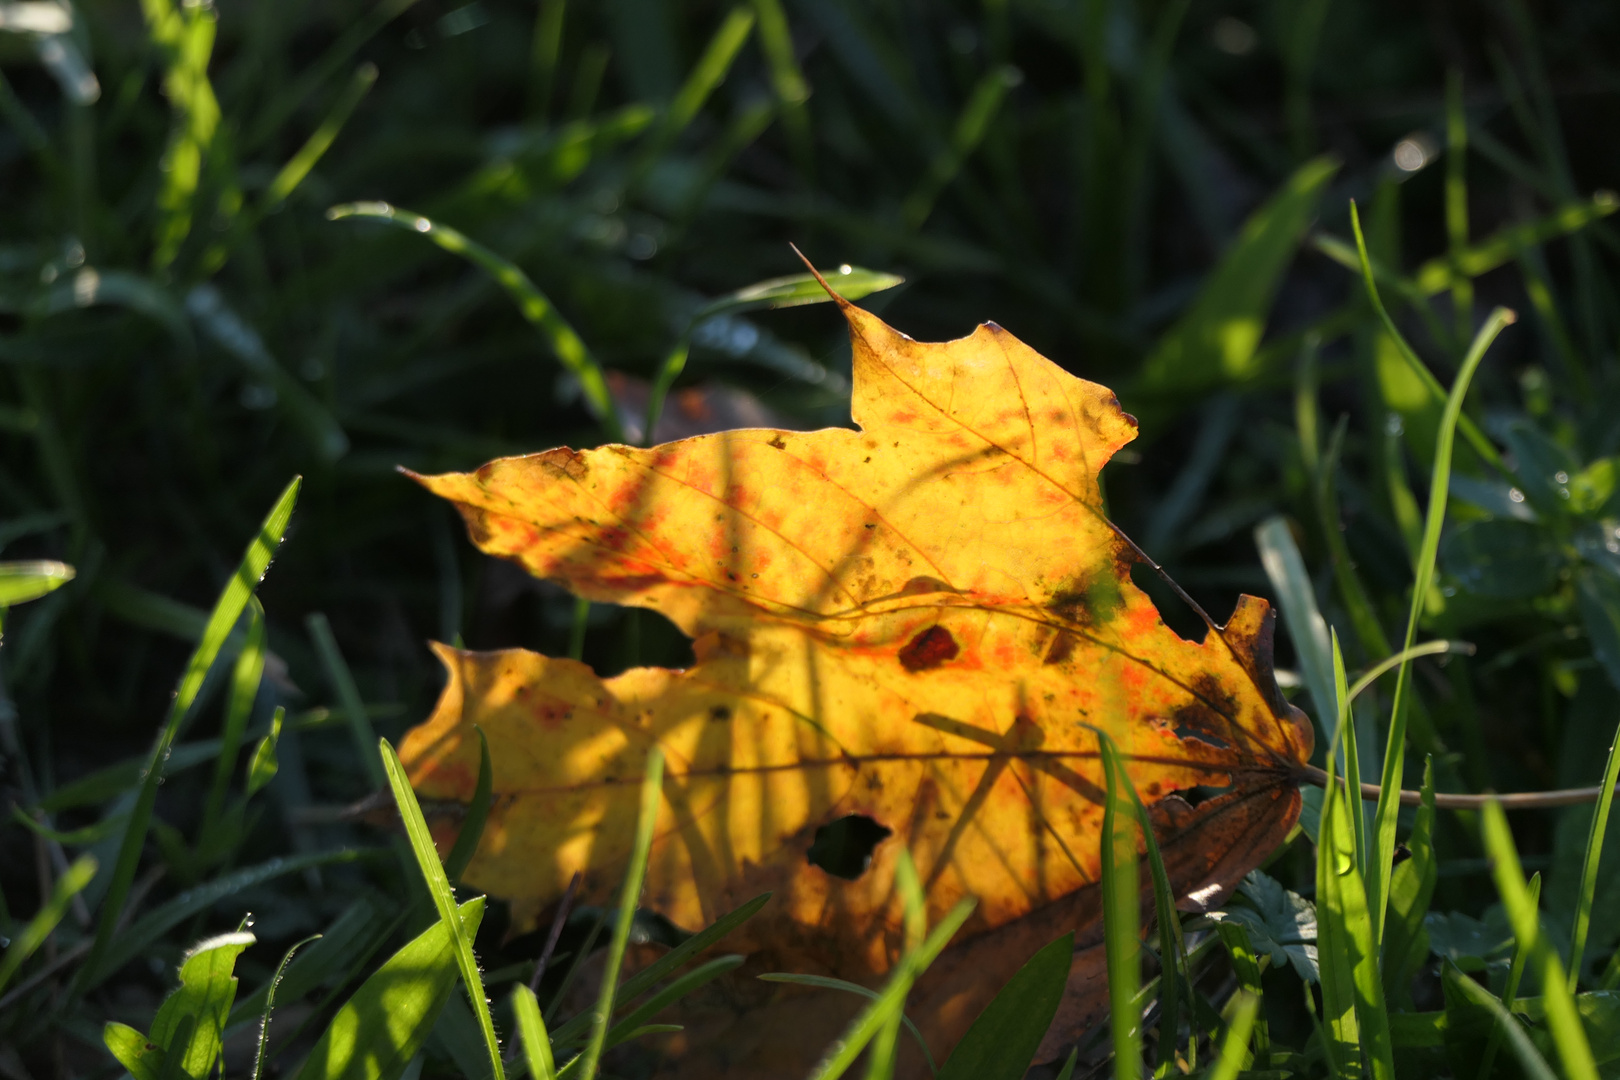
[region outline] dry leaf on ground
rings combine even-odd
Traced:
[[[725,431],[645,449],[616,445],[498,460],[472,473],[417,478],[459,507],[478,546],[592,600],[658,610],[693,639],[696,663],[684,672],[641,667],[602,681],[586,665],[520,650],[478,653],[435,646],[451,676],[434,716],[408,734],[401,753],[423,799],[470,800],[478,767],[477,723],[491,742],[496,802],[466,881],[512,902],[517,921],[532,923],[582,869],[594,900],[608,899],[625,869],[646,751],[662,745],[669,767],[643,903],[690,930],[768,889],[775,897],[726,947],[755,953],[751,968],[818,972],[874,982],[896,959],[902,934],[893,867],[903,844],[917,861],[933,919],[970,894],[978,911],[914,994],[910,1011],[941,1058],[996,989],[1033,951],[1073,928],[1082,943],[1052,1046],[1094,1020],[1104,1004],[1097,892],[1102,785],[1094,726],[1112,734],[1152,815],[1177,897],[1193,905],[1217,900],[1284,838],[1299,812],[1296,770],[1310,755],[1310,726],[1278,693],[1270,665],[1273,617],[1264,601],[1242,596],[1228,624],[1193,643],[1172,632],[1129,576],[1141,554],[1103,515],[1097,472],[1136,431],[1110,390],[1070,375],[992,323],[953,343],[919,344],[857,307],[841,304],[852,330],[855,429]],[[753,1048],[692,1034],[691,1074],[752,1075],[805,1067],[851,1006],[834,999],[820,1012],[757,982],[719,995],[711,1030],[754,1031]],[[820,829],[853,816],[867,819],[871,865],[850,881],[809,861]]]

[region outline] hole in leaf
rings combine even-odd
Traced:
[[[846,816],[817,829],[808,854],[808,861],[831,875],[848,880],[857,880],[870,866],[872,853],[878,843],[892,834],[891,830],[867,816],[857,814]]]

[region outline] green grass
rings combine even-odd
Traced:
[[[1602,0],[1450,10],[1312,2],[935,4],[344,0],[318,5],[81,1],[64,35],[0,34],[0,793],[0,1066],[33,1077],[117,1075],[106,1025],[140,1080],[202,1075],[214,1048],[270,1017],[261,1062],[228,1069],[317,1080],[637,1069],[633,1036],[740,961],[704,955],[764,901],[750,902],[570,1015],[563,991],[590,945],[622,954],[632,907],[576,913],[535,989],[536,935],[508,939],[506,907],[453,891],[483,821],[475,810],[446,865],[341,811],[387,786],[378,749],[428,712],[440,681],[423,639],[581,656],[601,672],[688,659],[687,645],[656,616],[576,603],[472,554],[452,516],[393,470],[468,469],[495,455],[650,436],[682,403],[754,400],[798,427],[848,422],[848,345],[789,245],[914,338],[952,338],[991,318],[1073,371],[1116,388],[1143,435],[1105,474],[1110,514],[1217,619],[1243,590],[1279,600],[1287,692],[1316,722],[1324,770],[1438,794],[1614,785],[1620,696],[1620,332],[1612,125],[1620,17]],[[1116,1016],[1040,1075],[1604,1075],[1620,1066],[1620,1022],[1602,994],[1620,984],[1620,849],[1605,806],[1474,814],[1322,797],[1218,924],[1187,922],[1110,870]],[[940,1074],[1021,1075],[1061,948],[1020,973]],[[904,995],[951,927],[922,928],[913,911],[907,955],[821,1069],[886,1073],[905,1039]],[[1117,788],[1110,804],[1122,868],[1140,805]],[[1203,632],[1176,595],[1140,578],[1177,630]],[[1297,938],[1308,911],[1321,939],[1314,967]]]

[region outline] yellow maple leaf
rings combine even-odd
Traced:
[[[1021,960],[1070,928],[1096,942],[1103,782],[1094,727],[1111,733],[1152,816],[1177,898],[1193,905],[1215,901],[1284,838],[1299,813],[1298,771],[1311,754],[1311,727],[1278,693],[1271,669],[1272,616],[1264,601],[1242,596],[1228,624],[1190,642],[1170,630],[1128,572],[1144,556],[1104,515],[1097,473],[1136,430],[1110,390],[1070,375],[992,323],[953,343],[920,344],[842,300],[853,341],[853,429],[724,431],[645,449],[617,445],[496,460],[473,473],[416,478],[459,507],[478,546],[591,600],[655,609],[692,637],[696,663],[684,671],[640,667],[604,681],[583,663],[517,650],[476,653],[435,646],[451,677],[433,716],[406,736],[401,752],[418,793],[427,800],[469,801],[478,769],[477,723],[490,739],[495,802],[466,882],[512,901],[516,922],[529,926],[581,870],[597,899],[609,897],[628,859],[645,754],[662,746],[668,771],[643,903],[690,931],[767,889],[775,897],[729,944],[766,953],[777,966],[860,978],[882,974],[897,958],[903,937],[893,870],[903,845],[917,862],[932,919],[968,895],[979,903],[958,944],[941,959],[923,1029],[948,1045],[995,989],[993,955]],[[871,864],[849,881],[810,861],[819,832],[851,817],[864,823]],[[1071,1025],[1097,1011],[1093,996],[1067,1010]]]

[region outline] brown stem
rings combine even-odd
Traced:
[[[1436,793],[1433,800],[1437,808],[1457,810],[1478,810],[1494,801],[1507,810],[1542,809],[1597,802],[1605,794],[1601,785],[1541,792],[1475,795],[1450,793]],[[1318,787],[1325,787],[1327,778],[1325,771],[1313,766],[1304,766],[1298,772],[1299,778]],[[1363,782],[1360,786],[1363,800],[1376,802],[1381,796],[1380,786]],[[1402,789],[1399,800],[1401,805],[1416,806],[1421,805],[1421,793]],[[1620,794],[1620,784],[1610,794],[1610,798]],[[1344,777],[1336,777],[1342,786]]]

